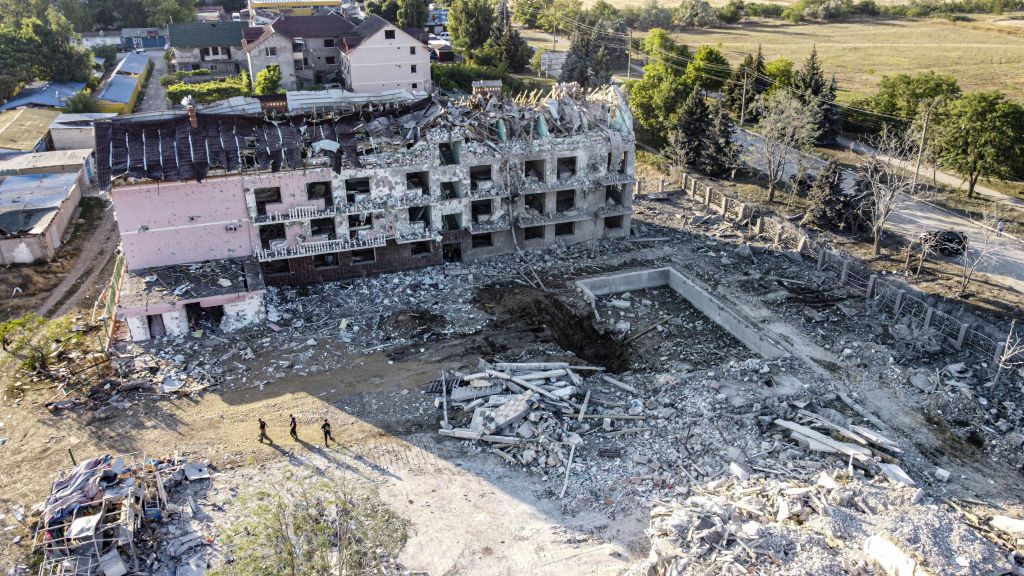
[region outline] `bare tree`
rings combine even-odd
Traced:
[[[989,386],[993,387],[997,386],[1001,376],[1004,371],[1013,367],[1024,366],[1024,337],[1016,329],[1016,319],[1011,321],[1010,328],[996,367],[996,373],[992,381]]]
[[[867,193],[864,197],[865,212],[869,214],[870,224],[873,240],[873,255],[879,255],[882,235],[892,215],[907,205],[916,201],[921,195],[921,189],[915,189],[913,173],[902,169],[902,161],[911,157],[916,150],[916,145],[910,140],[894,131],[887,130],[872,139],[868,157],[860,166],[860,180]]]
[[[768,203],[773,202],[777,186],[786,175],[787,164],[796,164],[802,155],[801,151],[812,146],[818,136],[820,111],[816,106],[805,104],[784,90],[779,90],[759,97],[755,104],[755,108],[760,118],[757,128],[761,137],[759,145],[750,147],[752,165],[766,174],[768,181]]]
[[[958,258],[958,263],[960,268],[958,289],[956,295],[963,296],[971,283],[978,268],[995,260],[997,254],[1001,246],[996,233],[998,218],[994,212],[985,212],[978,224],[980,232],[974,241],[965,246]]]

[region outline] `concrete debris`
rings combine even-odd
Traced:
[[[649,574],[670,575],[713,573],[732,575],[760,574],[833,576],[882,574],[897,576],[992,574],[1011,573],[1012,567],[996,548],[959,519],[955,509],[923,500],[913,488],[870,482],[841,468],[823,473],[820,481],[812,483],[767,478],[757,473],[748,478],[726,477],[683,491],[678,499],[657,502],[651,512],[649,535],[652,541]]]

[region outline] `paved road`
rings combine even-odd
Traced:
[[[997,191],[979,184],[975,188],[976,194],[999,204],[1004,208],[1024,211],[1024,200]],[[966,190],[967,186],[965,179],[958,175],[937,171],[935,174],[937,182],[955,189]],[[837,143],[859,154],[870,154],[874,149],[862,142],[838,136]],[[908,171],[913,171],[915,167],[913,162],[896,160],[899,166]],[[921,181],[925,180],[924,175],[930,173],[922,167],[921,176]]]
[[[992,281],[1024,294],[1024,241],[1010,237],[995,238],[992,231],[970,220],[935,205],[919,200],[913,200],[904,205],[899,211],[891,215],[886,229],[887,233],[896,233],[908,240],[917,238],[921,232],[940,229],[960,230],[967,233],[972,246],[980,247],[987,242],[999,245],[989,261],[979,266],[977,271],[984,272]],[[733,138],[742,148],[741,156],[746,163],[762,171],[763,164],[757,157],[762,141],[760,136],[746,130],[737,130]],[[800,162],[804,164],[808,172],[815,174],[824,166],[825,161],[812,155],[792,149],[787,153],[784,171],[787,178],[798,174]],[[844,172],[843,187],[848,190],[852,189],[855,176],[852,172]]]
[[[138,106],[138,112],[149,112],[170,110],[170,105],[166,97],[166,89],[160,85],[160,79],[167,74],[167,63],[163,58],[163,50],[155,49],[157,50],[145,50],[153,64],[153,68],[145,86],[143,102]]]

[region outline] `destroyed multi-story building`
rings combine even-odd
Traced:
[[[97,123],[97,164],[101,183],[110,187],[127,266],[119,307],[135,340],[183,333],[204,317],[227,329],[262,319],[264,286],[335,280],[502,254],[517,250],[629,235],[635,147],[631,112],[617,87],[584,91],[573,85],[559,85],[548,94],[535,93],[514,99],[500,95],[475,95],[465,100],[414,99],[407,93],[337,96],[330,92],[289,92],[286,111],[254,99],[234,99],[196,110],[122,116]]]

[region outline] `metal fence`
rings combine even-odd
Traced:
[[[849,287],[864,294],[874,312],[896,322],[904,322],[917,333],[930,336],[944,349],[951,352],[969,351],[984,359],[998,361],[1004,342],[988,335],[999,332],[993,325],[980,322],[965,322],[939,309],[928,301],[936,302],[936,297],[924,294],[895,278],[879,276],[865,266],[860,260],[832,247],[826,241],[811,239],[803,228],[779,217],[761,215],[740,199],[737,194],[719,189],[686,173],[682,173],[677,188],[666,189],[665,179],[660,181],[657,188],[659,193],[682,193],[741,226],[746,226],[754,233],[771,239],[777,248],[799,252],[804,258],[812,261],[819,271],[832,271],[837,274],[840,285]],[[637,193],[640,194],[642,183],[638,182]]]
[[[110,282],[100,297],[97,303],[102,303],[101,313],[99,318],[102,322],[103,326],[99,336],[100,349],[106,351],[110,344],[116,324],[116,309],[125,267],[124,256],[119,254],[116,258],[113,273]],[[96,318],[97,310],[94,306],[93,322]]]

